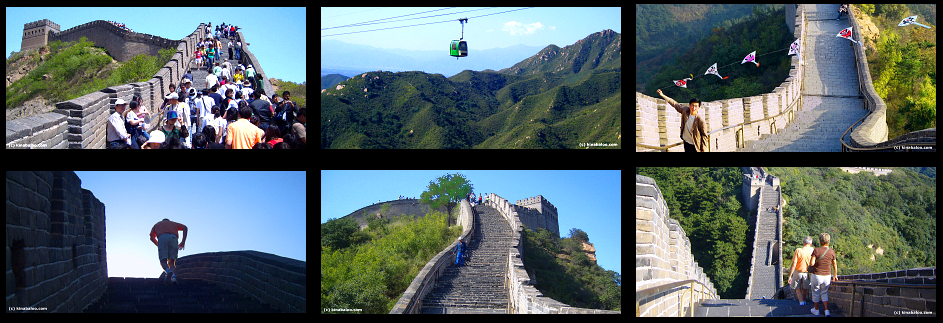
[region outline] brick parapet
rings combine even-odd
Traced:
[[[701,298],[714,299],[718,298],[716,289],[704,271],[695,260],[691,252],[691,243],[679,221],[669,218],[669,210],[659,188],[653,179],[636,174],[636,291],[655,288],[686,280],[696,280],[701,284],[684,285],[666,289],[651,295],[636,295],[641,316],[655,316],[676,317],[689,311],[678,300],[694,286],[694,291],[701,294]]]
[[[838,282],[832,282],[828,291],[829,301],[837,306],[845,313],[849,313],[853,316],[890,316],[894,317],[907,316],[919,317],[936,315],[935,267],[925,267],[878,273],[873,273],[849,275],[838,275]],[[913,288],[893,286],[882,286],[854,284],[854,291],[851,282],[866,283],[880,283],[913,285]],[[929,286],[933,288],[923,288]]]
[[[522,261],[522,237],[524,228],[518,212],[518,206],[512,204],[505,199],[491,192],[488,196],[487,205],[496,209],[508,222],[511,228],[512,235],[507,264],[506,278],[510,309],[510,313],[516,313],[529,314],[533,313],[548,314],[587,314],[591,313],[602,314],[618,314],[622,312],[573,307],[545,296],[533,286],[533,282],[530,278]]]
[[[160,45],[160,48],[176,47],[177,51],[171,59],[148,81],[114,86],[70,100],[56,103],[54,111],[31,118],[23,118],[7,122],[6,148],[69,148],[73,149],[102,148],[106,147],[106,119],[114,111],[114,104],[119,98],[129,102],[133,95],[141,96],[143,105],[148,108],[152,115],[148,131],[155,129],[164,122],[163,115],[158,115],[158,110],[168,92],[169,83],[178,84],[183,74],[192,60],[192,51],[198,39],[205,38],[205,25],[201,23],[197,29],[182,40],[169,42],[165,39],[151,35],[131,33],[105,21],[98,20],[57,33],[56,39],[75,37],[79,38],[90,33],[107,33],[120,36],[122,46],[134,42]],[[66,121],[64,124],[61,117],[55,114],[67,115]],[[114,55],[125,50],[109,50]],[[53,127],[58,130],[46,130]]]
[[[389,314],[413,314],[420,313],[421,309],[422,300],[432,289],[435,285],[438,279],[453,261],[452,252],[458,243],[458,238],[447,247],[441,251],[435,256],[423,267],[397,302],[392,309]],[[474,212],[470,204],[467,200],[462,200],[459,206],[460,209],[457,224],[462,225],[463,231],[459,238],[469,242],[474,228]]]
[[[7,243],[6,303],[8,312],[80,312],[99,298],[107,288],[107,263],[105,233],[105,206],[89,191],[81,188],[81,181],[72,171],[27,171],[15,172],[6,172],[6,188],[7,192],[6,209],[7,218],[5,235]]]
[[[259,300],[285,312],[302,313],[306,312],[306,262],[257,251],[234,251],[230,252],[216,252],[196,254],[179,258],[176,262],[177,272],[180,276],[189,279],[203,279],[224,288]]]

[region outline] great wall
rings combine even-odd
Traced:
[[[13,120],[6,123],[6,148],[100,149],[105,147],[106,119],[114,110],[114,104],[119,98],[128,101],[136,94],[142,98],[142,104],[152,110],[156,110],[163,102],[170,83],[179,84],[183,75],[191,65],[198,40],[205,39],[205,24],[201,23],[194,32],[180,40],[171,40],[147,34],[135,33],[119,28],[108,22],[99,20],[77,26],[60,32],[59,25],[46,19],[25,24],[22,45],[22,50],[34,49],[54,40],[75,41],[83,37],[108,50],[116,59],[124,61],[138,54],[155,55],[160,48],[176,48],[176,53],[149,81],[114,86],[70,100],[56,103],[53,112],[46,113]],[[242,40],[242,56],[238,61],[247,66],[251,64],[263,81],[263,88],[268,95],[275,91],[263,69],[261,63],[249,49],[247,40],[241,31],[236,31],[237,38]],[[163,117],[155,115],[150,124],[149,132],[162,124]]]
[[[606,313],[617,314],[621,312],[572,307],[544,296],[534,286],[534,281],[528,274],[521,259],[522,247],[521,241],[524,223],[519,213],[527,213],[535,226],[530,228],[542,228],[558,231],[556,208],[541,196],[518,201],[519,205],[512,204],[503,198],[493,193],[487,195],[487,202],[473,207],[466,200],[460,203],[457,224],[462,225],[463,231],[460,237],[468,242],[469,261],[465,267],[455,267],[452,251],[458,243],[458,239],[435,256],[426,264],[391,310],[390,314],[436,313],[447,314],[460,313],[543,313],[547,314]]]
[[[911,132],[889,140],[886,118],[886,104],[874,89],[864,49],[851,42],[834,37],[841,28],[833,22],[839,4],[787,4],[786,8],[785,23],[795,37],[802,40],[799,57],[793,56],[788,77],[772,92],[754,96],[706,102],[701,103],[700,114],[706,123],[709,142],[708,151],[911,151],[935,151],[935,128]],[[680,136],[681,116],[663,99],[636,92],[636,151],[653,152],[684,151]],[[852,26],[854,40],[861,41],[861,26],[852,9],[844,26]]]
[[[73,171],[11,172],[6,177],[7,198],[6,247],[8,262],[6,274],[7,288],[6,300],[7,312],[234,312],[306,312],[306,262],[255,251],[212,252],[179,257],[177,264],[180,277],[186,278],[176,290],[156,284],[156,279],[109,277],[107,270],[105,206],[91,191],[81,188],[81,181]],[[228,300],[213,295],[231,295]]]
[[[755,232],[749,284],[744,299],[720,299],[715,287],[691,254],[691,243],[678,221],[671,218],[660,189],[652,178],[636,174],[636,300],[637,316],[677,317],[686,316],[708,317],[757,316],[808,316],[813,304],[800,305],[788,288],[783,288],[782,247],[782,198],[779,179],[758,168],[742,167],[743,176],[742,193],[744,202],[751,211],[755,228]],[[834,316],[935,316],[935,267],[869,274],[838,275],[839,282],[832,282],[829,293],[829,308]]]

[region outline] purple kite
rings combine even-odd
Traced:
[[[760,64],[757,62],[755,60],[756,51],[754,51],[752,52],[746,56],[741,63],[742,64],[746,63],[747,62],[751,62],[755,64],[758,68]]]

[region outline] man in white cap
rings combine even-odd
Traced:
[[[122,142],[130,145],[132,149],[140,149],[136,145],[132,145],[130,141],[130,137],[126,130],[123,116],[126,108],[126,102],[122,99],[117,99],[115,103],[115,112],[111,114],[107,120],[106,138],[108,147],[113,147],[118,146]]]

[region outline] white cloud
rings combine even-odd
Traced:
[[[519,22],[511,21],[504,24],[502,30],[510,33],[510,35],[527,35],[535,33],[536,31],[544,28],[544,26],[539,22],[534,23],[525,25]]]

